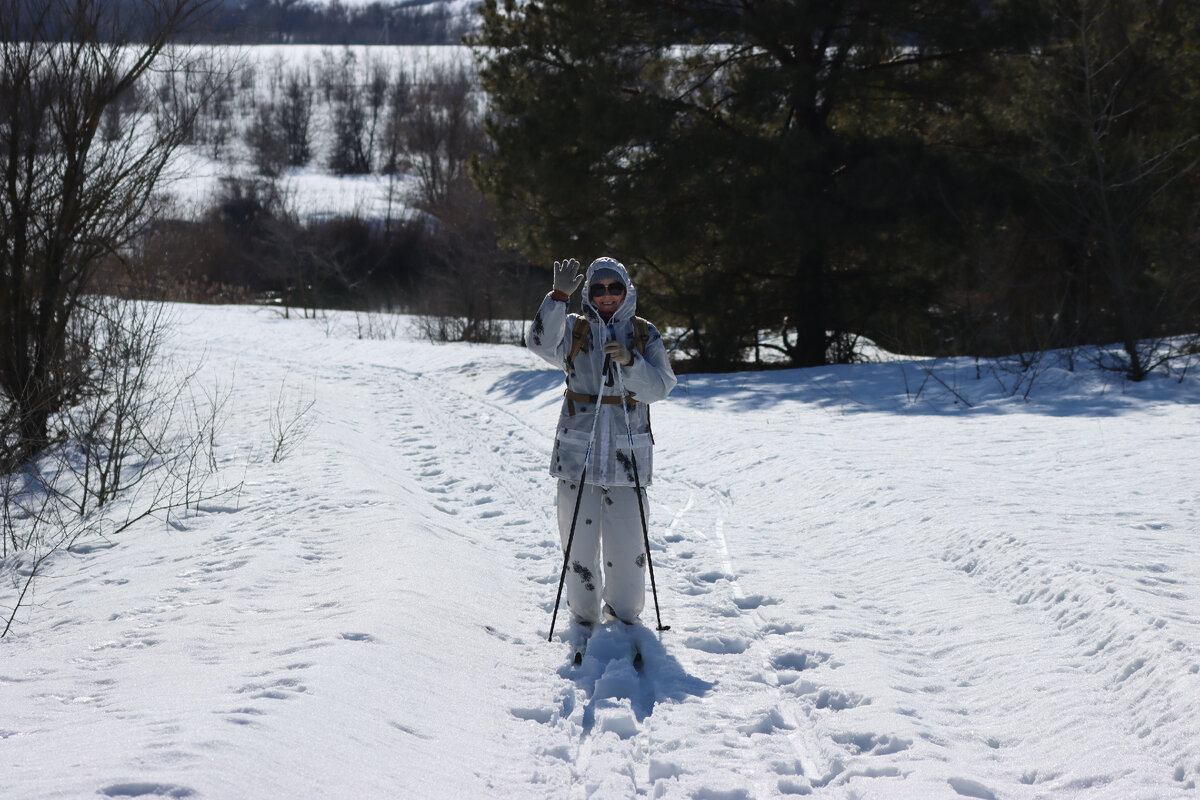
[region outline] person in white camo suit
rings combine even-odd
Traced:
[[[581,274],[576,259],[555,262],[553,288],[539,307],[526,339],[529,349],[566,373],[566,389],[551,458],[550,473],[558,479],[557,510],[561,541],[566,549],[577,497],[581,497],[566,579],[568,606],[576,623],[588,626],[612,617],[633,624],[645,606],[645,556],[637,487],[651,484],[653,442],[647,405],[666,398],[677,383],[659,330],[642,320],[635,326],[636,290],[624,265],[612,258],[598,258]],[[581,284],[585,286],[581,315],[567,312],[570,297]],[[616,366],[601,372],[607,363],[617,363],[628,401],[629,430],[622,407]],[[597,430],[580,496],[580,483],[594,420]],[[582,317],[587,322],[572,358],[577,321]],[[602,381],[604,397],[595,420]],[[630,429],[637,475],[630,455]]]

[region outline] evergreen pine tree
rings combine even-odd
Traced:
[[[533,260],[546,262],[562,255],[616,254],[634,266],[645,293],[692,333],[690,344],[706,368],[732,367],[766,327],[780,332],[786,355],[794,365],[826,364],[849,323],[862,321],[855,300],[857,259],[896,231],[908,205],[940,202],[938,181],[915,179],[929,164],[927,147],[913,126],[863,123],[884,108],[902,116],[943,113],[969,98],[991,55],[1022,43],[1020,22],[1036,16],[1020,2],[980,3],[973,0],[880,0],[851,3],[714,3],[701,0],[553,0],[524,3],[488,1],[475,43],[483,63],[482,80],[492,103],[487,129],[496,146],[496,157],[479,165],[478,176],[503,210],[509,227]]]

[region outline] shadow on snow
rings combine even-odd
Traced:
[[[1129,382],[1116,373],[1082,366],[1073,371],[1059,366],[1045,366],[1038,371],[1021,370],[999,361],[982,362],[966,359],[914,360],[723,374],[682,374],[677,387],[665,403],[742,413],[776,410],[781,406],[798,405],[847,413],[933,414],[960,413],[974,414],[1035,413],[1051,416],[1118,416],[1150,402],[1200,403],[1200,386],[1194,381],[1156,374],[1139,383]],[[563,376],[561,370],[516,370],[493,384],[489,391],[518,402],[543,398],[547,406],[559,402]]]
[[[662,643],[662,636],[641,625],[630,626],[617,622],[598,626],[589,638],[585,657],[581,665],[566,664],[558,671],[561,676],[574,682],[588,698],[583,714],[583,729],[586,736],[598,728],[603,732],[612,732],[624,739],[636,734],[638,725],[652,714],[656,705],[662,702],[682,702],[689,697],[704,697],[716,684],[688,674]],[[633,667],[632,648],[635,641],[642,654],[643,666],[639,671]]]
[[[490,387],[489,392],[503,395],[511,400],[524,401],[533,400],[548,392],[562,388],[564,380],[563,370],[515,370],[499,380]],[[556,392],[552,399],[557,402],[561,394]]]

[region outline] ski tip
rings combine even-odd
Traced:
[[[573,658],[573,664],[576,666],[580,666],[583,661],[583,655],[582,651],[576,651]]]

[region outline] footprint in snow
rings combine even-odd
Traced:
[[[518,707],[510,709],[510,713],[515,717],[522,720],[536,722],[544,725],[550,723],[554,715],[554,710],[545,708],[534,708]]]
[[[745,725],[737,726],[737,730],[741,733],[748,736],[755,734],[773,734],[778,731],[794,730],[795,726],[783,718],[782,714],[777,707],[769,711],[761,718],[757,722],[749,723]]]
[[[677,763],[672,761],[668,761],[651,758],[649,764],[649,771],[648,775],[650,783],[652,784],[660,780],[668,780],[681,777],[687,772]]]
[[[502,641],[514,644],[525,645],[524,639],[518,636],[514,636],[501,631],[490,625],[485,625],[484,628],[486,632]]]
[[[179,785],[147,782],[130,782],[114,784],[100,789],[99,794],[106,797],[116,798],[125,797],[152,797],[185,798],[196,796],[196,791],[188,787]]]
[[[912,747],[913,741],[902,737],[864,733],[860,734],[852,733],[841,733],[832,735],[833,741],[848,747],[857,754],[888,755],[904,751]]]
[[[254,683],[245,685],[236,691],[240,694],[248,694],[255,699],[286,700],[307,692],[307,687],[297,679],[285,678],[268,683]]]
[[[799,672],[815,668],[828,661],[830,657],[828,653],[810,652],[801,650],[781,653],[772,658],[772,666],[778,671],[792,671]]]
[[[222,714],[230,723],[245,726],[252,726],[257,724],[253,718],[263,716],[267,713],[257,707],[244,707],[231,710]]]
[[[864,705],[871,705],[871,700],[856,693],[821,688],[810,682],[801,680],[797,677],[787,688],[788,693],[804,698],[812,702],[814,708],[819,710],[842,711]]]
[[[632,711],[624,708],[610,709],[606,709],[600,715],[595,728],[602,732],[612,733],[622,740],[627,740],[638,734],[639,727]]]
[[[688,648],[713,654],[730,655],[743,653],[749,648],[750,644],[748,640],[742,637],[734,636],[713,635],[711,636],[693,636],[686,639],[684,643]]]
[[[855,693],[846,693],[836,690],[820,690],[816,695],[815,705],[816,709],[828,709],[835,712],[870,704],[870,700]]]
[[[964,778],[950,778],[948,782],[953,790],[961,796],[975,798],[982,800],[996,800],[996,796],[994,792],[982,784],[976,781]]]
[[[741,597],[736,597],[733,602],[741,611],[749,611],[754,610],[763,606],[779,604],[779,600],[758,594]]]

